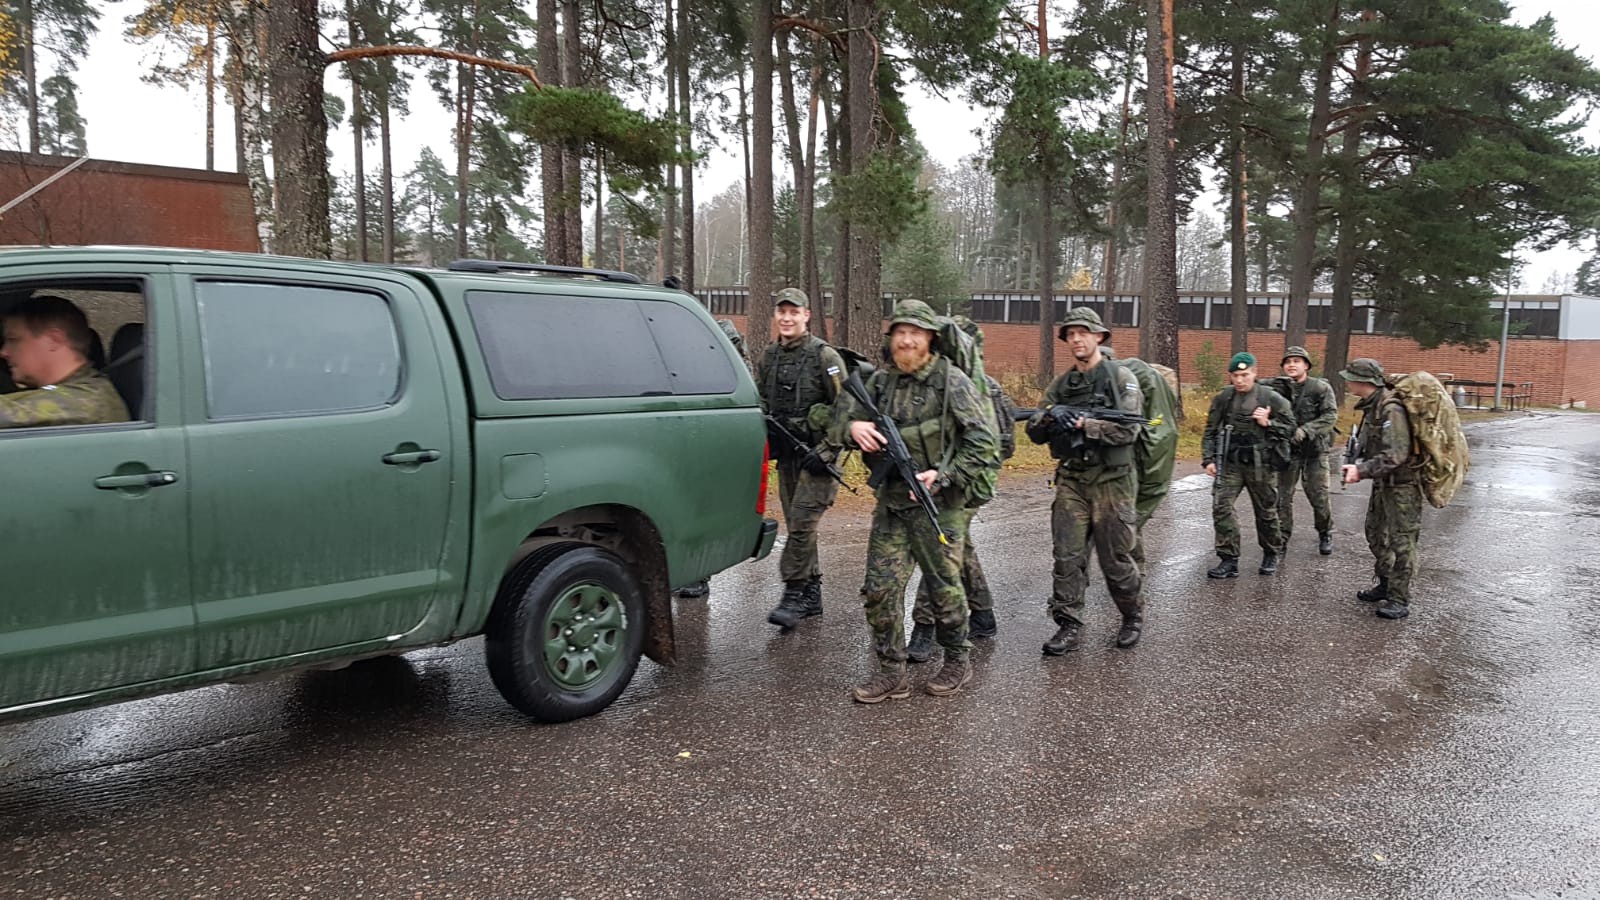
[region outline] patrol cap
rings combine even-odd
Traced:
[[[1339,376],[1347,382],[1362,382],[1380,386],[1384,385],[1384,371],[1380,363],[1374,359],[1368,358],[1357,358],[1349,363],[1346,369],[1340,371]]]
[[[788,304],[803,309],[809,309],[809,301],[805,292],[797,288],[790,287],[780,290],[775,297],[774,307]]]
[[[1099,315],[1090,307],[1076,307],[1069,310],[1058,330],[1058,339],[1066,342],[1069,327],[1074,326],[1084,327],[1092,333],[1103,335],[1100,339],[1102,344],[1110,339],[1111,332],[1103,323]]]
[[[935,311],[923,301],[915,299],[902,299],[895,304],[890,321],[885,333],[890,334],[896,324],[909,324],[936,333],[941,329]]]
[[[1229,373],[1242,371],[1256,366],[1257,361],[1253,354],[1245,351],[1241,351],[1233,355],[1230,360],[1228,368]]]
[[[1309,367],[1312,362],[1312,358],[1304,347],[1296,346],[1290,346],[1286,350],[1279,365],[1291,358],[1298,357],[1305,361]]]

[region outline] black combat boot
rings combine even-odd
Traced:
[[[823,613],[822,602],[822,578],[819,574],[811,577],[805,584],[804,601],[802,612],[803,617],[819,616]]]
[[[932,657],[938,646],[935,641],[936,627],[932,624],[915,623],[906,651],[908,661],[915,663],[922,663],[927,661]]]
[[[969,618],[969,631],[968,636],[970,640],[990,639],[997,635],[997,623],[992,610],[971,610]]]
[[[1357,592],[1356,596],[1359,601],[1374,603],[1386,600],[1388,597],[1388,584],[1387,579],[1380,579],[1376,586]]]
[[[1281,555],[1276,552],[1266,552],[1258,569],[1258,573],[1262,575],[1270,575],[1274,574],[1278,571]]]
[[[1238,573],[1237,557],[1222,556],[1218,565],[1207,571],[1207,576],[1214,579],[1237,578]]]
[[[791,629],[804,616],[805,590],[807,582],[803,581],[786,582],[786,588],[777,606],[768,616],[768,622],[786,630]]]
[[[1333,550],[1332,533],[1322,533],[1319,537],[1319,553],[1324,556],[1332,555]]]
[[[1409,607],[1407,602],[1399,601],[1392,598],[1386,598],[1379,603],[1375,611],[1376,615],[1383,618],[1393,620],[1403,619],[1409,615]]]
[[[1142,628],[1142,619],[1130,619],[1124,618],[1116,639],[1116,647],[1123,649],[1131,648],[1137,644],[1141,636]]]
[[[1080,626],[1077,622],[1061,623],[1056,633],[1043,644],[1043,654],[1056,656],[1063,655],[1077,648],[1079,641]]]
[[[685,586],[676,591],[677,597],[691,599],[703,598],[709,594],[709,583],[706,581],[700,581]]]

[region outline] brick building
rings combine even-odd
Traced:
[[[1506,382],[1530,385],[1532,404],[1550,406],[1573,403],[1600,406],[1600,298],[1572,295],[1512,295],[1511,302],[1512,337],[1507,343]],[[1426,351],[1406,335],[1395,333],[1391,322],[1369,301],[1358,301],[1353,313],[1349,357],[1367,356],[1379,359],[1390,372],[1424,370],[1466,381],[1494,382],[1500,342],[1491,340],[1485,353],[1448,345]],[[1038,298],[1035,292],[982,292],[973,295],[971,312],[984,328],[986,361],[992,371],[1030,373],[1038,369]],[[1180,375],[1186,383],[1198,381],[1197,357],[1206,353],[1226,359],[1231,350],[1231,299],[1224,293],[1180,292]],[[1060,292],[1055,299],[1057,321],[1071,305],[1094,307],[1113,329],[1112,345],[1123,355],[1136,355],[1140,343],[1139,314],[1142,298],[1132,294],[1110,297],[1094,292]],[[1285,293],[1251,294],[1249,349],[1272,371],[1283,347],[1282,324]],[[732,318],[744,328],[745,292],[743,288],[708,288],[696,292],[715,316]],[[1319,356],[1325,345],[1331,296],[1314,293],[1310,302],[1307,349]],[[1064,371],[1070,358],[1059,344],[1055,353],[1056,371]],[[1505,299],[1489,301],[1498,310]]]
[[[96,160],[89,160],[0,217],[0,245],[142,245],[253,252],[259,249],[248,183],[240,174]],[[0,206],[9,202],[75,161],[70,157],[39,155],[0,150]]]

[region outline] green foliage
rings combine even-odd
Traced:
[[[785,184],[774,197],[774,240],[775,262],[773,270],[779,286],[803,286],[802,270],[803,266],[801,224],[796,193],[792,185]]]
[[[1195,367],[1201,391],[1208,395],[1220,391],[1224,384],[1224,371],[1226,367],[1226,358],[1218,352],[1212,341],[1206,340],[1199,347],[1195,357]]]
[[[863,227],[881,240],[892,241],[917,217],[926,209],[929,192],[918,185],[921,160],[903,151],[894,151],[875,154],[865,167],[833,180],[831,205],[833,213],[847,218],[854,227]]]
[[[1574,288],[1578,293],[1600,297],[1600,251],[1582,262],[1577,270]]]
[[[888,247],[885,256],[886,277],[885,287],[926,301],[936,309],[951,314],[965,312],[965,307],[970,303],[963,274],[952,258],[950,251],[954,230],[940,223],[929,210],[915,217],[894,243]]]
[[[86,56],[90,38],[96,33],[100,10],[89,0],[31,0],[26,4],[13,0],[0,0],[0,108],[27,109],[30,91],[42,91],[42,85],[28,85],[24,76],[23,59],[30,33],[36,61],[46,54],[55,64],[53,75],[66,75],[76,70],[78,62]],[[36,77],[45,71],[41,66],[36,72]],[[35,103],[43,99],[35,95]]]
[[[429,147],[424,147],[414,168],[405,175],[399,206],[407,211],[405,218],[415,239],[417,259],[421,262],[432,265],[444,264],[453,258],[455,252],[454,233],[457,213],[455,201],[455,180],[439,157]]]
[[[41,84],[41,128],[40,140],[42,152],[61,155],[82,156],[86,154],[86,126],[77,106],[76,86],[70,76],[56,73]]]

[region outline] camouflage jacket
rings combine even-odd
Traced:
[[[937,469],[941,475],[936,498],[943,510],[966,504],[965,487],[992,467],[999,454],[993,419],[984,412],[976,387],[965,373],[937,354],[916,373],[902,374],[891,365],[874,372],[865,385],[868,393],[880,410],[894,420],[918,470]],[[891,508],[907,508],[917,505],[897,473],[886,479],[877,491],[877,501]],[[868,414],[846,394],[844,422],[871,420]],[[848,441],[847,429],[839,436]]]
[[[1296,426],[1293,410],[1288,400],[1259,380],[1249,392],[1240,392],[1230,385],[1221,390],[1214,398],[1209,409],[1207,423],[1202,440],[1202,458],[1204,463],[1214,463],[1221,445],[1222,432],[1225,426],[1232,425],[1234,430],[1230,440],[1230,453],[1258,447],[1263,453],[1269,444],[1284,445],[1288,443]],[[1258,406],[1266,406],[1270,411],[1267,427],[1259,426],[1250,416]]]
[[[130,421],[128,411],[121,397],[105,375],[85,365],[57,384],[0,395],[0,428],[32,427],[113,423]]]
[[[1362,478],[1388,484],[1407,484],[1416,481],[1416,470],[1410,465],[1412,445],[1411,427],[1404,405],[1385,387],[1359,401],[1356,408],[1363,413],[1356,440],[1359,451],[1358,472]]]
[[[1295,454],[1301,456],[1313,456],[1327,451],[1331,446],[1338,419],[1338,406],[1332,388],[1326,380],[1308,376],[1304,382],[1296,383],[1286,377],[1278,377],[1274,386],[1290,400],[1298,429],[1304,431],[1305,439],[1294,444]]]
[[[789,428],[814,443],[822,439],[831,421],[832,408],[842,389],[845,365],[838,351],[821,339],[807,333],[789,341],[779,341],[768,346],[756,366],[754,374],[765,412],[784,420]]]

